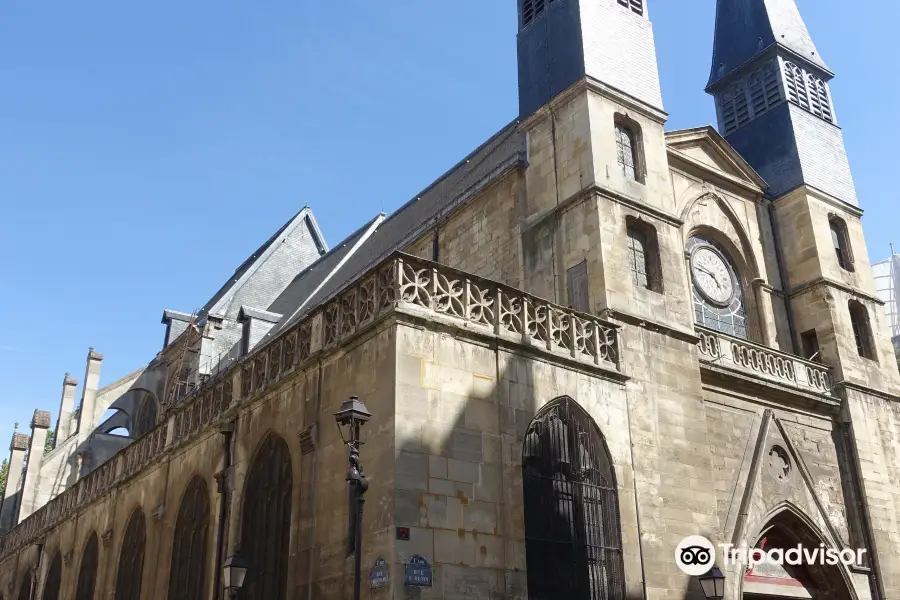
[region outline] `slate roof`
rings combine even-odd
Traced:
[[[283,294],[267,310],[285,315],[281,322],[267,334],[266,340],[300,320],[315,308],[338,293],[361,275],[394,252],[408,246],[430,228],[436,221],[459,205],[496,177],[514,167],[522,165],[526,159],[524,135],[518,132],[514,120],[427,188],[380,223],[378,216],[335,247],[346,251],[341,256],[335,251],[324,256],[299,275]],[[332,276],[317,292],[313,292],[330,272]],[[356,242],[362,242],[356,251],[350,252]],[[337,269],[338,264],[345,258],[345,262]],[[370,231],[372,225],[376,225],[374,231]],[[305,301],[302,309],[296,310]]]
[[[290,228],[300,220],[307,220],[316,242],[321,252],[327,251],[327,247],[309,208],[305,207],[294,215],[277,231],[242,263],[228,280],[207,302],[198,313],[198,320],[202,320],[234,287],[244,274],[262,257],[272,248],[274,243]]]
[[[815,46],[794,0],[718,0],[717,5],[713,59],[708,89],[731,72],[772,46],[777,44],[802,57],[812,65],[830,73]]]

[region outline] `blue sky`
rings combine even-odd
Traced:
[[[304,204],[311,205],[330,245],[379,211],[392,212],[517,114],[514,1],[462,0],[447,3],[416,0],[322,2],[273,0],[266,3],[158,0],[152,4],[102,0],[86,3],[8,0],[0,20],[0,266],[4,275],[0,303],[0,449],[17,419],[25,430],[34,407],[51,410],[55,421],[64,372],[82,380],[88,346],[105,354],[102,382],[106,384],[148,362],[161,347],[163,307],[189,311],[200,306],[253,250]],[[863,11],[847,0],[797,0],[822,55],[837,76],[832,89],[858,187],[872,259],[886,256],[896,229],[896,190],[888,183],[897,169],[894,146],[900,127],[895,116],[898,87],[893,60],[900,3],[878,0]],[[651,0],[669,130],[713,123],[713,102],[702,91],[709,72],[715,0]]]

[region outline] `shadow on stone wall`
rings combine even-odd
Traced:
[[[396,430],[396,526],[409,528],[409,541],[396,540],[395,598],[405,600],[528,600],[522,458],[526,432],[539,408],[556,398],[568,395],[589,412],[604,435],[620,437],[617,446],[628,447],[627,430],[610,431],[609,419],[598,413],[603,395],[616,396],[615,401],[624,402],[626,392],[620,383],[603,382],[618,387],[608,394],[603,384],[589,381],[585,374],[458,337],[456,333],[398,327]],[[633,474],[629,457],[625,465],[619,463],[620,450],[614,457],[623,529],[627,600],[645,599],[634,504]],[[413,554],[425,557],[433,566],[433,588],[404,587],[404,564]],[[677,574],[669,578],[680,592],[677,597],[691,600],[704,598],[698,583]],[[673,556],[671,569],[678,573]]]

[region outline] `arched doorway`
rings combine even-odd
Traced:
[[[857,596],[850,591],[851,587],[842,566],[823,564],[818,558],[821,554],[816,554],[813,560],[815,564],[781,565],[766,562],[748,570],[743,579],[743,600],[804,599],[856,600]],[[831,547],[817,534],[806,520],[792,509],[788,507],[776,514],[760,532],[754,547],[766,551],[778,549],[784,552],[799,546],[812,552],[817,550],[822,552]]]
[[[616,479],[610,455],[604,438],[594,421],[571,397],[561,397],[551,402],[538,413],[527,430],[523,450],[523,484],[528,594],[530,600],[620,600],[625,598],[624,566]]]

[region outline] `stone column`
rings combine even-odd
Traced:
[[[38,501],[40,496],[39,491],[40,469],[47,435],[50,425],[50,413],[42,410],[35,410],[31,424],[32,432],[24,482],[22,488],[21,503],[19,513],[19,521],[26,518],[39,507]]]
[[[69,373],[66,373],[64,379],[56,432],[54,444],[54,448],[67,439],[71,432],[71,426],[72,416],[74,409],[75,391],[79,381],[71,377]]]
[[[10,445],[10,453],[7,479],[3,496],[2,507],[0,507],[0,533],[6,532],[18,522],[18,511],[20,496],[19,486],[21,482],[22,470],[29,443],[29,438],[26,434],[14,433]]]
[[[78,442],[81,443],[87,439],[96,424],[94,415],[96,395],[99,385],[101,366],[103,355],[90,348],[88,355],[80,408],[78,418]]]

